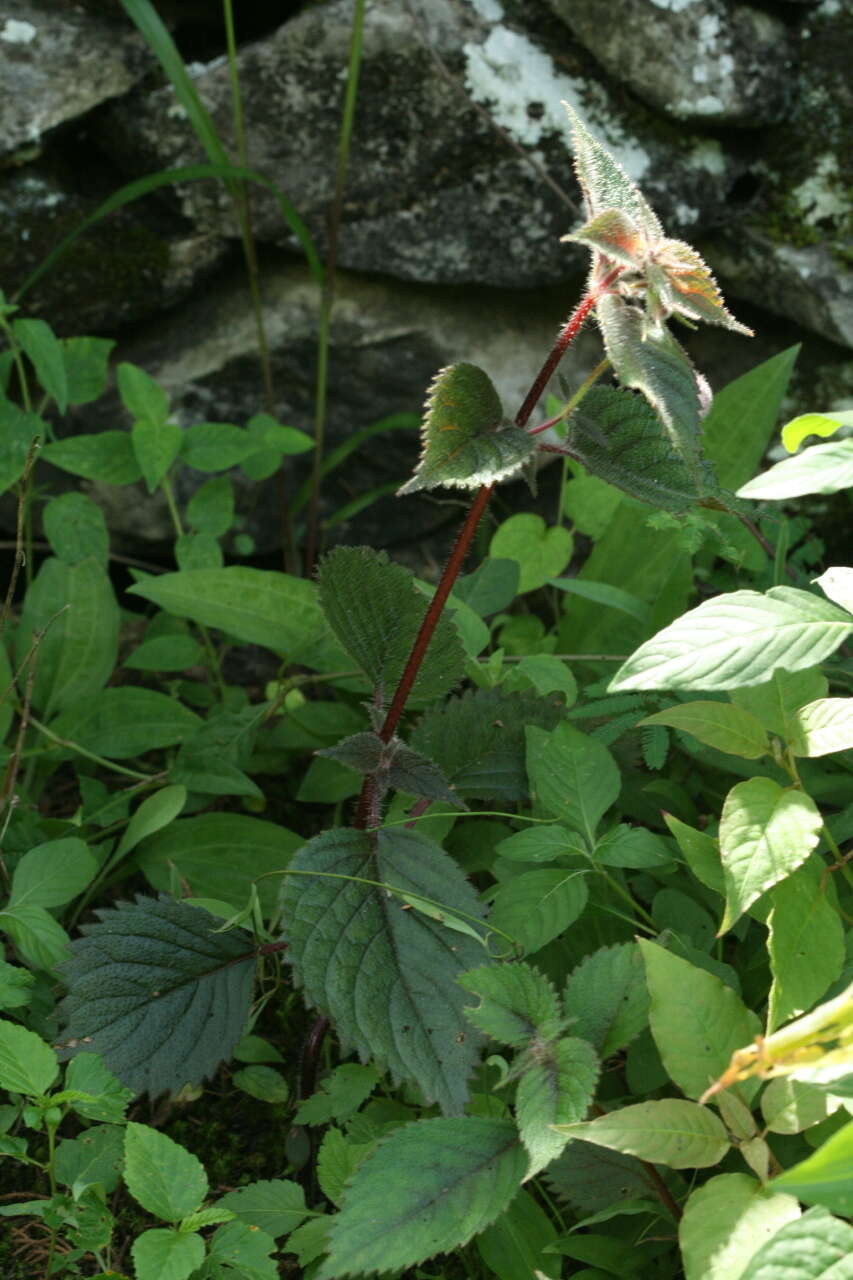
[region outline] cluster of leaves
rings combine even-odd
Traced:
[[[36,517],[50,553],[34,572],[28,545],[22,601],[0,649],[5,901],[0,919],[10,950],[0,966],[0,1155],[34,1182],[0,1214],[37,1222],[43,1275],[106,1273],[123,1247],[116,1205],[134,1205],[129,1255],[137,1280],[273,1280],[278,1249],[316,1280],[395,1271],[514,1280],[559,1275],[566,1256],[599,1275],[765,1280],[839,1278],[853,1247],[853,939],[850,663],[842,648],[853,630],[853,569],[833,565],[811,582],[812,555],[760,501],[842,489],[850,480],[851,441],[815,445],[750,480],[774,426],[795,353],[783,353],[722,391],[714,405],[665,323],[677,316],[735,327],[701,259],[664,233],[642,196],[576,120],[575,148],[589,219],[575,236],[594,251],[589,294],[619,386],[582,387],[556,418],[553,447],[565,457],[559,520],[517,512],[498,524],[483,562],[447,587],[447,608],[434,617],[433,588],[371,548],[338,547],[322,560],[316,580],[226,562],[222,545],[247,554],[229,471],[258,482],[312,441],[262,413],[245,425],[176,422],[167,394],[142,369],[120,363],[116,383],[130,429],[63,435],[52,420],[105,392],[109,343],[58,337],[2,305],[0,480],[17,495],[24,544]],[[429,394],[419,468],[403,490],[448,486],[483,490],[530,467],[545,430],[511,424],[486,373],[465,362],[440,372]],[[195,1155],[127,1109],[140,1094],[198,1099],[215,1073],[291,1129],[284,1174],[217,1195]],[[123,615],[109,572],[109,537],[99,505],[80,490],[44,499],[54,467],[102,489],[143,483],[172,515],[176,570],[134,570],[128,601],[149,614]],[[315,1017],[308,1057],[330,1024],[339,1062],[299,1095],[292,1041],[303,1019],[291,997],[287,1053],[256,1032],[291,981]],[[223,653],[244,644],[268,650],[277,675],[263,688],[226,682]],[[786,447],[850,424],[849,415],[809,415],[784,429]],[[693,577],[724,576],[736,585],[690,608]],[[591,556],[571,575],[575,530],[594,540]],[[753,519],[778,542],[775,561],[749,539]]]

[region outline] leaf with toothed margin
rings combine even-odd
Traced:
[[[504,419],[502,405],[492,381],[484,371],[472,364],[460,363],[441,369],[430,387],[421,431],[422,455],[412,478],[398,492],[398,496],[441,486],[474,488],[504,480],[520,471],[523,463],[535,453],[536,443],[526,432]]]
[[[551,1163],[558,1156],[569,1140],[569,1136],[555,1131],[553,1125],[573,1125],[583,1120],[592,1102],[600,1070],[598,1057],[589,1041],[575,1037],[566,1037],[554,1043],[537,1045],[526,1053],[516,1095],[516,1113],[522,1140],[530,1156],[528,1179]]]
[[[365,774],[376,774],[383,784],[410,795],[444,801],[462,810],[468,807],[452,789],[438,766],[427,757],[415,751],[398,738],[392,738],[390,742],[384,742],[379,734],[366,731],[346,737],[334,747],[319,750],[315,754],[333,759],[358,772]]]
[[[748,336],[753,336],[753,331],[736,320],[726,308],[713,276],[701,256],[688,244],[680,240],[664,238],[654,249],[643,269],[649,291],[661,308],[663,315],[678,314],[693,320],[722,326]]]
[[[483,909],[462,871],[438,845],[414,831],[394,827],[374,834],[348,828],[328,831],[310,841],[293,859],[290,870],[303,873],[286,877],[281,899],[289,958],[308,1002],[330,1016],[343,1045],[389,1069],[394,1079],[415,1081],[427,1098],[452,1115],[461,1112],[467,1096],[467,1080],[475,1064],[481,1038],[465,1018],[466,995],[456,981],[458,974],[483,962],[483,952],[475,940],[453,930],[382,885],[393,886],[407,895],[420,895],[463,916],[482,918]]]
[[[626,266],[639,269],[645,256],[646,242],[638,227],[631,217],[621,209],[604,209],[575,232],[561,237],[561,241],[580,243]]]
[[[177,1092],[187,1083],[196,1084],[209,1077],[240,1039],[249,1010],[256,959],[251,937],[240,928],[226,933],[212,933],[222,922],[206,911],[162,896],[157,900],[138,896],[135,903],[118,902],[115,909],[98,909],[99,922],[82,926],[83,936],[71,942],[71,958],[61,966],[69,990],[60,1008],[65,1022],[64,1041],[79,1040],[79,1048],[100,1054],[109,1070],[127,1087],[156,1096],[166,1091]],[[67,1048],[59,1056],[74,1056]]]
[[[575,172],[591,217],[614,209],[626,214],[650,240],[655,241],[663,237],[663,229],[656,215],[638,189],[622,168],[602,145],[587,131],[579,116],[567,103],[563,103],[570,117]]]
[[[480,1005],[466,1009],[468,1019],[492,1038],[516,1048],[527,1045],[534,1036],[547,1041],[559,1035],[566,1022],[556,991],[547,977],[531,965],[520,963],[483,966],[462,975],[458,980],[465,990],[480,997]]]
[[[329,1255],[317,1274],[317,1280],[397,1271],[414,1266],[436,1254],[458,1249],[497,1219],[516,1194],[527,1169],[528,1160],[513,1124],[501,1119],[467,1116],[454,1119],[442,1118],[424,1119],[396,1130],[362,1162],[345,1191],[340,1211],[331,1222]]]

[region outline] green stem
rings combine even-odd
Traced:
[[[33,716],[29,716],[29,724],[60,746],[76,753],[106,769],[134,779],[150,782],[153,775],[140,772],[121,765],[116,762],[97,755],[73,741],[61,737]]]
[[[619,896],[630,905],[633,912],[644,920],[656,933],[657,925],[650,913],[637,903],[630,893],[613,877],[599,865],[597,869],[611,888]]]
[[[327,220],[328,245],[320,307],[315,404],[315,448],[313,460],[311,496],[309,506],[306,551],[306,572],[311,573],[316,559],[319,517],[319,505],[326,426],[329,343],[336,274],[339,233],[353,124],[354,120],[363,43],[365,0],[355,0],[353,15],[347,79],[338,148],[334,193]]]

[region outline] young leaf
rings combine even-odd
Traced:
[[[650,998],[650,1022],[652,1033],[663,1063],[671,1078],[688,1097],[698,1099],[726,1067],[733,1052],[753,1039],[760,1032],[760,1022],[735,993],[717,977],[666,951],[662,946],[640,940]],[[754,1082],[741,1087],[745,1097],[751,1097],[755,1090]]]
[[[337,547],[322,560],[318,573],[319,599],[322,610],[338,640],[366,674],[386,705],[393,697],[429,603],[416,589],[412,574],[402,566],[392,563],[385,554],[366,547]],[[413,697],[428,700],[445,695],[461,680],[466,659],[457,633],[449,617],[441,617],[413,686]]]
[[[679,1237],[686,1280],[730,1280],[734,1277],[744,1277],[750,1260],[762,1245],[786,1224],[800,1217],[800,1209],[794,1196],[775,1193],[747,1174],[729,1173],[713,1177],[689,1196],[679,1227]]]
[[[133,449],[130,432],[114,430],[87,435],[78,435],[46,444],[41,451],[41,457],[55,466],[72,474],[104,484],[123,485],[134,483],[141,479],[142,474]]]
[[[581,832],[593,846],[598,822],[618,796],[621,782],[618,768],[606,747],[596,739],[584,734],[565,721],[549,733],[535,726],[527,726],[527,764],[534,798],[565,825]]]
[[[779,501],[808,494],[831,494],[853,486],[853,439],[847,438],[820,445],[813,445],[797,456],[784,459],[742,486],[737,492],[739,497],[751,499]]]
[[[806,865],[775,887],[771,895],[772,908],[768,920],[768,948],[773,979],[770,992],[767,1030],[772,1032],[785,1022],[811,1008],[841,974],[845,959],[844,929],[837,910],[828,902],[825,868],[819,859],[816,866]]]
[[[535,513],[518,513],[503,521],[492,537],[489,552],[490,556],[514,560],[519,566],[518,592],[523,594],[540,588],[548,581],[563,572],[571,558],[574,544],[571,532],[560,525],[548,528],[543,518]]]
[[[577,1138],[604,1146],[655,1164],[662,1164],[672,1168],[704,1168],[718,1163],[729,1149],[730,1143],[723,1125],[714,1112],[694,1102],[676,1099],[664,1099],[637,1104],[616,1110],[588,1122],[560,1125],[560,1132],[569,1138]]]
[[[411,909],[398,895],[354,877],[389,885],[474,918],[483,913],[474,893],[456,864],[436,845],[414,831],[396,828],[372,834],[346,829],[327,832],[306,844],[293,860],[292,870],[310,874],[288,875],[281,895],[288,954],[308,1002],[329,1014],[343,1043],[389,1069],[396,1079],[414,1079],[426,1095],[449,1113],[459,1113],[465,1101],[467,1076],[473,1067],[479,1040],[464,1017],[465,994],[455,981],[459,973],[481,962],[482,952],[474,940],[452,931],[426,913]]]
[[[497,1218],[513,1198],[527,1169],[527,1158],[513,1125],[498,1119],[467,1116],[454,1119],[444,1118],[426,1119],[394,1131],[360,1166],[346,1190],[340,1213],[332,1220],[329,1256],[318,1271],[317,1280],[410,1268],[436,1254],[458,1249]]]
[[[840,698],[823,698],[807,704],[799,709],[794,718],[791,747],[796,756],[817,757],[853,748],[853,698]]]
[[[641,689],[723,690],[756,684],[768,679],[779,666],[790,672],[814,666],[836,650],[853,630],[853,617],[810,593],[794,588],[776,587],[763,594],[745,589],[710,599],[682,616],[644,644],[621,666],[609,685],[610,691]]]
[[[465,1010],[468,1019],[490,1037],[516,1048],[524,1046],[534,1039],[548,1041],[560,1034],[565,1022],[556,992],[547,978],[537,969],[525,963],[484,966],[461,975],[457,980],[465,990],[481,997],[480,1005]]]
[[[853,1226],[832,1216],[825,1208],[815,1207],[810,1209],[799,1218],[784,1225],[751,1257],[749,1264],[749,1280],[843,1280],[853,1258]]]
[[[573,1124],[586,1114],[593,1098],[599,1074],[599,1060],[591,1045],[585,1040],[573,1036],[550,1043],[537,1045],[526,1053],[517,1068],[522,1072],[516,1094],[516,1113],[521,1139],[530,1156],[530,1164],[525,1178],[532,1177],[556,1158],[569,1139],[562,1127]]]
[[[819,1204],[843,1216],[853,1215],[853,1120],[835,1133],[813,1154],[772,1181],[771,1188],[792,1193],[808,1204]]]
[[[124,1180],[130,1193],[146,1211],[166,1222],[176,1223],[199,1208],[208,1193],[208,1179],[198,1158],[163,1133],[143,1124],[131,1122],[126,1126]]]
[[[584,871],[544,868],[522,873],[499,886],[493,900],[488,922],[492,927],[510,935],[521,947],[524,954],[532,954],[562,934],[582,913],[587,903],[588,893]]]
[[[695,701],[672,706],[645,718],[640,724],[662,724],[689,733],[700,741],[718,750],[750,759],[757,759],[769,751],[769,741],[765,730],[757,719],[747,711],[727,703],[708,701]]]
[[[440,769],[431,761],[396,738],[387,744],[375,733],[363,732],[344,739],[335,746],[318,751],[317,755],[335,760],[359,772],[367,774],[377,773],[384,783],[407,794],[442,801],[459,808],[467,807],[449,786]]]
[[[620,867],[630,869],[642,869],[670,865],[674,859],[673,853],[662,837],[644,827],[632,827],[620,822],[597,841],[592,856],[596,865]]]
[[[784,789],[772,779],[757,777],[735,785],[726,797],[720,823],[719,839],[726,893],[726,909],[719,933],[726,932],[759,897],[802,865],[819,842],[822,818],[813,800],[803,792]]]
[[[39,1036],[20,1025],[0,1018],[0,1087],[30,1097],[37,1097],[46,1093],[57,1078],[59,1071],[57,1055]]]
[[[56,556],[65,563],[74,565],[91,557],[106,570],[108,558],[109,537],[103,513],[98,505],[83,494],[74,492],[63,494],[47,502],[42,513],[44,532]]]
[[[321,1083],[319,1090],[301,1104],[294,1117],[295,1123],[317,1125],[348,1119],[370,1095],[381,1078],[373,1066],[350,1063],[344,1063],[333,1070]]]
[[[75,837],[65,837],[39,845],[27,852],[16,866],[13,875],[9,905],[13,907],[26,904],[47,908],[65,905],[86,888],[98,870],[98,863],[82,840]]]
[[[601,949],[588,956],[574,970],[566,983],[564,1002],[573,1032],[589,1040],[604,1059],[624,1048],[633,1041],[648,1024],[649,1000],[642,957],[635,943],[627,943]]]
[[[516,473],[536,449],[535,441],[521,429],[504,420],[500,399],[489,376],[474,364],[460,363],[441,369],[430,387],[421,431],[422,453],[413,477],[398,491],[399,495],[440,486],[475,488],[505,479]]]
[[[184,1233],[162,1228],[155,1228],[145,1231],[134,1240],[131,1251],[137,1280],[186,1280],[204,1262],[205,1246],[202,1237],[196,1233]]]
[[[586,842],[579,833],[571,831],[555,822],[553,825],[539,825],[528,827],[500,841],[495,850],[501,857],[514,861],[536,863],[540,862],[551,863],[561,858],[579,855],[586,858],[589,852]]]
[[[575,171],[589,214],[595,216],[610,210],[620,210],[652,242],[664,235],[661,224],[641,193],[605,148],[589,133],[578,115],[569,104],[564,102],[570,120]]]
[[[100,922],[81,926],[84,936],[75,940],[63,970],[69,991],[61,1007],[66,1024],[65,1039],[79,1041],[102,1056],[109,1069],[129,1088],[155,1096],[207,1078],[239,1040],[247,1016],[256,960],[249,936],[239,929],[225,933],[213,933],[219,922],[206,911],[163,898],[157,901],[139,896],[134,904],[119,902],[116,909],[99,909]]]
[[[303,1188],[291,1180],[281,1179],[255,1182],[228,1193],[217,1202],[218,1207],[230,1209],[237,1218],[248,1226],[264,1232],[275,1239],[288,1234],[300,1225],[308,1215]]]
[[[252,1064],[234,1073],[232,1077],[232,1083],[243,1092],[250,1096],[271,1104],[286,1102],[289,1095],[289,1088],[285,1079],[275,1068],[262,1064]]]
[[[187,793],[183,786],[165,786],[143,800],[133,814],[116,849],[116,857],[120,857],[129,852],[142,840],[154,834],[171,823],[180,813],[186,803]]]

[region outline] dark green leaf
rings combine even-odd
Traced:
[[[181,428],[175,423],[144,419],[134,423],[131,434],[132,446],[149,493],[154,493],[169,470],[180,450],[182,434]]]
[[[233,487],[228,476],[217,476],[200,486],[189,501],[186,514],[188,523],[196,530],[217,537],[224,535],[234,523],[234,498]]]
[[[62,1008],[66,1026],[63,1038],[85,1043],[85,1047],[100,1054],[111,1071],[129,1088],[155,1096],[166,1091],[176,1092],[187,1083],[199,1084],[225,1059],[242,1034],[253,985],[255,958],[250,936],[238,929],[225,933],[212,933],[220,922],[206,911],[164,898],[157,901],[139,896],[134,904],[119,902],[116,909],[98,909],[99,922],[82,926],[83,937],[75,939],[63,971],[68,990]]]
[[[600,949],[587,957],[574,969],[566,984],[564,1002],[574,1033],[590,1041],[604,1059],[624,1048],[636,1038],[648,1023],[649,1000],[642,957],[635,943],[627,943]]]
[[[592,844],[600,820],[619,795],[621,783],[619,770],[611,754],[601,742],[585,734],[566,721],[549,733],[535,726],[527,728],[527,762],[532,793],[535,799],[563,824],[580,832]]]
[[[204,472],[216,472],[225,471],[240,463],[258,450],[258,441],[252,433],[234,425],[222,423],[201,423],[189,427],[183,433],[181,448],[181,458],[187,465]]]
[[[853,1272],[853,1226],[834,1217],[823,1206],[810,1209],[799,1218],[784,1225],[749,1260],[749,1280],[845,1280],[845,1273]]]
[[[120,686],[102,690],[97,696],[73,702],[56,720],[54,726],[57,733],[72,740],[96,754],[118,759],[140,756],[153,749],[176,745],[192,735],[200,723],[199,717],[175,699],[156,691],[133,686]]]
[[[489,557],[481,563],[475,571],[458,579],[454,587],[454,594],[485,618],[507,607],[514,599],[518,589],[520,568],[516,560]]]
[[[360,773],[377,775],[381,781],[390,787],[411,795],[444,801],[459,808],[467,807],[452,790],[437,765],[396,738],[385,744],[377,733],[363,732],[345,739],[336,746],[318,751],[318,755],[335,760]]]
[[[26,412],[0,394],[0,493],[4,492],[15,484],[23,474],[33,440],[38,436],[43,440],[46,433],[46,423],[35,414]],[[43,446],[40,456],[44,456]]]
[[[509,1206],[496,1221],[476,1238],[477,1250],[489,1269],[501,1280],[528,1280],[533,1274],[541,1278],[561,1276],[561,1262],[560,1257],[542,1252],[556,1239],[557,1232],[548,1215],[530,1193],[521,1188]]]
[[[106,389],[109,375],[108,363],[110,354],[115,344],[114,340],[85,336],[66,338],[61,341],[67,384],[69,405],[78,405],[91,402],[99,398]]]
[[[533,1176],[555,1159],[569,1140],[568,1136],[554,1131],[552,1126],[572,1124],[582,1120],[591,1105],[599,1074],[599,1060],[591,1045],[584,1039],[570,1037],[545,1045],[538,1045],[529,1050],[519,1068],[522,1072],[516,1095],[516,1115],[522,1140],[530,1156],[530,1165],[527,1176]]]
[[[103,514],[99,506],[81,493],[71,492],[52,499],[45,505],[42,515],[45,534],[56,556],[63,562],[73,565],[91,557],[106,569],[109,547],[109,536]]]
[[[76,1199],[87,1186],[99,1183],[108,1196],[119,1186],[124,1157],[123,1146],[123,1132],[117,1124],[100,1124],[84,1130],[78,1138],[61,1140],[56,1150],[55,1174],[58,1181],[71,1189]]]

